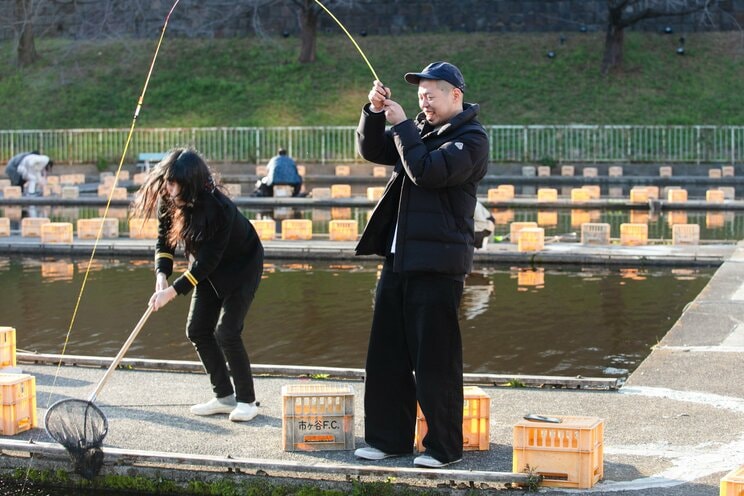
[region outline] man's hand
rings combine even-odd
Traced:
[[[371,110],[375,112],[381,112],[384,110],[385,102],[391,95],[390,90],[383,85],[379,80],[374,80],[373,87],[368,96],[371,106]]]
[[[401,106],[396,102],[392,100],[386,99],[384,108],[386,119],[390,124],[394,126],[406,120],[407,118],[405,112]]]

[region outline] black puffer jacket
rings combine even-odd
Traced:
[[[487,172],[489,149],[487,132],[476,119],[479,107],[474,104],[464,104],[464,110],[436,131],[425,120],[420,113],[415,122],[409,119],[385,131],[385,114],[370,112],[369,104],[364,107],[357,131],[357,143],[361,156],[374,163],[395,166],[391,178],[364,231],[356,249],[358,255],[375,254],[385,256],[389,254],[396,222],[398,226],[394,262],[394,271],[425,271],[463,276],[471,271],[474,248],[474,213],[478,183]]]

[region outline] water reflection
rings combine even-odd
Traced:
[[[478,267],[466,281],[461,314],[466,372],[605,376],[623,375],[636,367],[712,276],[713,269],[684,268],[666,269],[604,269],[504,267]],[[376,282],[379,276],[379,262],[312,263],[304,261],[267,263],[262,283],[246,321],[245,340],[255,363],[350,367],[363,368],[364,364]],[[87,259],[37,259],[14,255],[0,264],[1,324],[16,327],[18,348],[48,353],[60,353],[87,265]],[[93,264],[67,347],[67,354],[114,356],[141,315],[155,286],[150,260],[97,260]],[[152,316],[127,356],[159,359],[196,360],[195,352],[183,334],[189,299],[182,297]],[[176,271],[186,270],[184,261],[177,262]]]

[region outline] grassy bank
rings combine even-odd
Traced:
[[[429,61],[443,58],[461,66],[468,84],[465,100],[481,103],[484,124],[742,124],[742,96],[744,92],[744,48],[740,33],[687,34],[686,55],[676,56],[677,35],[629,33],[626,40],[626,62],[624,70],[604,79],[598,72],[604,42],[602,34],[570,34],[561,46],[558,34],[457,34],[368,37],[357,39],[378,74],[410,114],[417,112],[415,90],[402,80],[402,73],[422,68]],[[341,34],[319,36],[317,63],[304,65],[296,62],[299,43],[296,39],[258,40],[254,38],[211,40],[165,38],[138,123],[140,127],[177,126],[221,126],[354,125],[373,78],[368,68],[348,39]],[[17,70],[13,65],[11,43],[0,44],[0,99],[3,109],[0,129],[96,127],[128,127],[155,47],[155,40],[123,40],[92,43],[66,40],[37,40],[37,48],[44,59],[32,68]],[[545,53],[555,49],[557,57],[549,60]]]

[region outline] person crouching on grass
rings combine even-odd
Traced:
[[[156,312],[180,294],[185,295],[193,290],[186,326],[187,337],[192,343],[210,379],[215,397],[204,403],[193,405],[190,410],[195,415],[229,414],[230,421],[249,421],[258,414],[250,362],[241,337],[245,318],[262,276],[264,250],[255,229],[217,185],[205,161],[195,150],[188,148],[175,148],[149,174],[136,196],[133,206],[133,217],[148,219],[157,213],[159,224],[155,256],[156,285],[149,303]],[[169,285],[168,278],[172,273],[176,246],[182,246],[189,261],[189,268]]]

